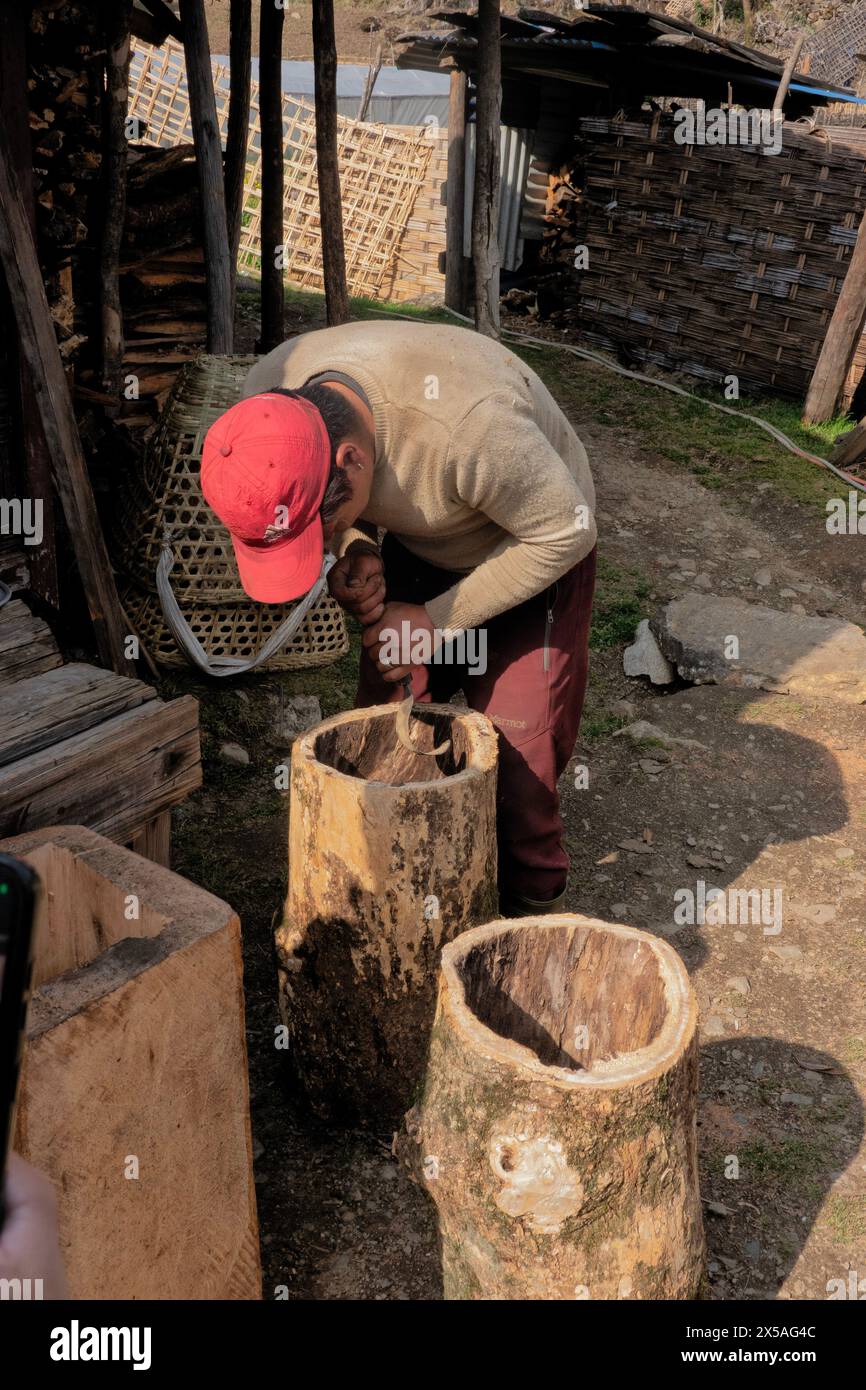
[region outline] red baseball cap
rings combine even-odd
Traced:
[[[319,511],[329,477],[331,446],[321,413],[307,400],[266,392],[241,401],[216,420],[205,436],[199,474],[204,498],[230,532],[242,586],[250,597],[261,603],[283,603],[307,593],[320,574],[324,550],[323,528]]]

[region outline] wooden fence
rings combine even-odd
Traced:
[[[739,377],[741,389],[774,391],[797,397],[805,393],[843,282],[866,203],[866,149],[856,150],[787,122],[784,126],[781,153],[769,156],[756,147],[685,145],[674,142],[672,117],[658,113],[652,118],[613,120],[586,117],[579,122],[585,173],[580,200],[574,205],[577,240],[588,247],[588,267],[576,274],[574,321],[589,342],[629,352],[637,360],[719,382],[730,373]]]

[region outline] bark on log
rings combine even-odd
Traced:
[[[284,165],[281,60],[283,33],[283,10],[273,5],[263,4],[260,13],[259,103],[261,140],[261,212],[260,235],[261,269],[260,352],[267,353],[280,344],[284,337],[285,289],[282,247],[284,236]]]
[[[807,426],[828,420],[834,415],[840,394],[866,320],[866,216],[863,217],[849,263],[847,273],[834,309],[806,397],[802,421]]]
[[[312,0],[312,32],[313,36],[317,172],[321,228],[323,271],[328,326],[333,326],[348,322],[350,317],[347,285],[338,156],[337,109],[337,63],[333,0]]]
[[[180,13],[183,30],[190,112],[199,178],[207,272],[208,327],[207,351],[211,353],[231,354],[233,346],[233,312],[235,271],[230,258],[227,226],[221,137],[216,111],[210,52],[203,0],[180,0]]]
[[[478,54],[475,161],[472,224],[472,252],[474,273],[475,325],[477,331],[497,339],[500,335],[499,291],[500,287],[500,256],[498,236],[500,193],[500,117],[501,93],[500,0],[479,0],[478,19]]]
[[[452,749],[435,758],[408,753],[397,743],[394,704],[343,713],[309,731],[295,742],[292,754],[289,889],[284,920],[276,934],[281,1012],[289,1031],[294,1063],[314,1109],[327,1118],[384,1129],[396,1127],[421,1082],[435,1003],[440,947],[470,925],[489,918],[495,905],[495,788],[497,744],[496,732],[483,715],[446,706],[426,705],[412,721],[412,735],[423,749],[450,737]]]
[[[127,193],[127,147],[126,122],[128,99],[128,81],[131,51],[130,26],[132,0],[111,0],[105,9],[106,57],[104,188],[105,192],[100,263],[101,296],[100,301],[102,390],[115,398],[110,413],[119,411],[124,347],[119,277],[120,256],[125,220]]]
[[[686,971],[670,945],[644,932],[575,915],[495,922],[466,933],[443,950],[437,1008],[424,1089],[399,1138],[400,1153],[438,1208],[446,1299],[694,1299],[701,1288],[704,1253],[696,1158],[697,1045],[695,1000]]]

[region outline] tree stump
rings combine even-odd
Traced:
[[[438,1209],[443,1252],[445,1297],[452,1299],[689,1299],[700,1295],[704,1253],[696,1158],[697,1045],[695,998],[681,959],[668,944],[641,931],[575,915],[493,922],[465,933],[442,952],[438,1001],[424,1090],[398,1141],[401,1154]]]
[[[420,706],[412,720],[412,738],[426,750],[450,738],[449,750],[435,757],[412,754],[397,743],[395,704],[342,713],[298,737],[292,751],[289,888],[284,919],[276,937],[282,1018],[288,1027],[293,1060],[315,1112],[339,1122],[382,1128],[398,1126],[422,1079],[435,1003],[440,948],[465,928],[490,917],[495,909],[496,854],[495,821],[496,731],[484,716],[450,706]]]

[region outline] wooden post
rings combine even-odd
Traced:
[[[265,354],[283,342],[285,293],[282,247],[284,239],[284,162],[281,70],[284,12],[272,3],[262,3],[260,14],[259,73],[259,99],[261,142],[261,212],[260,235],[261,267],[261,301],[259,350]]]
[[[231,0],[230,15],[230,90],[225,162],[226,212],[232,275],[233,295],[236,291],[238,249],[240,237],[247,156],[251,86],[252,21],[251,0]]]
[[[465,932],[442,951],[438,1000],[425,1081],[418,1103],[407,1115],[397,1149],[438,1210],[446,1300],[694,1299],[700,1295],[705,1253],[696,1154],[697,1064],[697,1005],[683,961],[668,943],[648,933],[574,914],[500,921]]]
[[[448,123],[448,151],[446,200],[445,305],[463,314],[466,310],[466,268],[464,254],[467,76],[460,71],[451,71],[450,80]]]
[[[800,33],[796,40],[783,72],[781,80],[775,96],[772,110],[777,111],[783,111],[784,103],[805,39],[805,33]]]
[[[35,202],[33,183],[31,131],[28,118],[26,48],[29,17],[27,10],[15,0],[0,0],[0,121],[6,128],[11,163],[16,172],[24,209],[32,237],[36,235]],[[49,455],[30,371],[16,344],[14,360],[19,382],[21,427],[27,495],[42,500],[43,520],[43,540],[41,546],[29,548],[27,561],[31,590],[55,608],[59,607],[59,584],[57,568],[55,522],[55,504]]]
[[[866,317],[866,216],[863,217],[849,263],[847,273],[834,309],[807,394],[802,420],[805,426],[825,421],[834,416],[839,395],[848,372]]]
[[[125,221],[128,153],[126,127],[129,69],[131,50],[130,36],[131,0],[109,0],[105,6],[106,72],[103,178],[104,197],[100,267],[100,298],[102,389],[115,399],[115,405],[105,408],[115,415],[120,410],[124,344],[119,278],[120,255]]]
[[[19,335],[21,354],[30,374],[49,457],[53,481],[64,511],[102,661],[119,674],[135,675],[135,666],[125,655],[126,626],[123,622],[116,588],[99,522],[78,430],[40,271],[35,244],[11,162],[6,130],[0,123],[0,258]]]
[[[204,0],[180,0],[180,13],[184,35],[184,46],[191,119],[199,180],[199,192],[203,223],[207,293],[207,348],[210,353],[231,354],[233,345],[233,275],[228,238],[221,138],[217,117],[209,43],[206,24]]]
[[[494,338],[499,338],[499,285],[500,257],[498,235],[500,171],[500,115],[501,93],[500,0],[479,0],[475,159],[472,224],[472,253],[474,272],[475,326],[478,331]]]
[[[383,60],[383,45],[380,41],[374,58],[371,62],[365,79],[365,83],[356,120],[361,121],[366,120],[367,114],[377,78],[381,69]]]
[[[422,749],[451,738],[450,751],[435,758],[404,751],[396,737],[396,704],[345,712],[302,734],[292,749],[289,878],[285,918],[276,936],[281,1013],[290,1033],[293,1060],[315,1112],[341,1123],[360,1123],[381,1130],[398,1125],[422,1078],[435,1002],[438,957],[441,945],[475,922],[487,920],[495,902],[495,792],[497,735],[485,716],[442,705],[419,706],[411,731]]]
[[[350,317],[347,286],[338,154],[337,103],[336,76],[337,68],[333,0],[312,0],[312,26],[315,80],[315,112],[317,169],[324,281],[328,325],[347,323]]]

